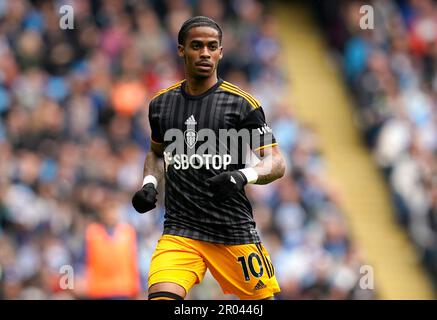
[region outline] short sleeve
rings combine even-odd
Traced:
[[[238,130],[243,129],[248,129],[250,133],[250,146],[251,150],[256,151],[260,150],[264,148],[271,147],[278,145],[270,127],[267,125],[264,112],[261,106],[253,109],[248,110],[241,120],[238,126]]]
[[[151,131],[151,137],[152,143],[155,143],[160,144],[163,142],[163,138],[162,131],[160,127],[159,117],[159,113],[157,112],[152,100],[152,102],[149,105],[149,114],[148,114]]]

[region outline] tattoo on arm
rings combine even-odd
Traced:
[[[285,162],[281,154],[278,150],[274,150],[276,151],[270,153],[263,158],[254,168],[258,174],[258,178],[255,184],[261,184],[259,185],[267,184],[275,180],[280,178],[284,175],[285,171]]]

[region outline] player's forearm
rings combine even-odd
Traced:
[[[162,180],[164,171],[163,168],[163,158],[158,157],[154,152],[150,151],[146,154],[144,165],[143,176],[145,177],[149,175],[151,175],[155,177],[158,181],[158,182]]]
[[[256,172],[258,174],[258,178],[254,184],[267,184],[275,180],[280,178],[284,175],[285,171],[285,161],[280,153],[274,153],[270,154],[264,158],[255,166],[253,168]]]

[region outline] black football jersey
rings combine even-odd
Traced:
[[[277,145],[271,130],[266,123],[265,116],[259,102],[252,96],[231,83],[219,79],[215,85],[201,95],[191,96],[184,89],[185,81],[181,81],[170,87],[159,92],[150,102],[149,115],[152,143],[164,145],[165,185],[165,211],[164,234],[171,234],[210,242],[226,244],[243,244],[260,242],[255,226],[251,205],[245,194],[244,190],[234,194],[224,201],[218,202],[214,201],[206,183],[207,179],[224,171],[238,170],[244,167],[250,151]]]

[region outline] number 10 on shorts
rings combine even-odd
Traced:
[[[263,274],[264,271],[261,259],[257,253],[254,252],[249,255],[247,259],[243,256],[238,257],[237,260],[238,260],[242,267],[243,274],[245,278],[245,281],[250,281],[249,269],[252,275],[256,278],[260,278]],[[258,266],[256,268],[254,264]],[[258,268],[258,272],[256,271]],[[256,262],[253,261],[255,260]]]

